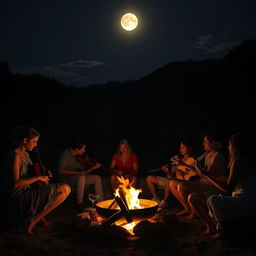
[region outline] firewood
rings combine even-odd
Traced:
[[[119,193],[120,197],[127,208],[129,209],[128,204],[126,198],[125,192],[123,188],[119,188]]]

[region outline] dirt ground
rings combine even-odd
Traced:
[[[193,220],[187,220],[183,217],[176,217],[175,213],[179,207],[175,206],[167,209],[156,215],[158,222],[162,224],[165,232],[150,230],[146,230],[147,236],[128,236],[122,233],[108,233],[105,231],[93,230],[92,226],[86,226],[84,221],[76,214],[78,213],[67,201],[52,212],[47,218],[50,221],[55,224],[52,227],[47,229],[40,226],[36,226],[34,235],[27,235],[21,227],[17,231],[14,226],[0,229],[0,255],[29,255],[47,255],[51,256],[64,255],[70,256],[81,255],[87,256],[108,255],[114,256],[117,255],[129,256],[134,255],[138,256],[159,255],[197,255],[222,256],[227,255],[238,256],[245,255],[247,256],[256,255],[256,249],[251,246],[243,246],[231,243],[223,239],[212,240],[209,236],[203,235],[202,231],[203,227],[202,223],[199,219]],[[99,225],[96,227],[103,227]]]

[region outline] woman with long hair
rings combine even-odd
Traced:
[[[155,201],[159,203],[159,208],[164,208],[168,206],[168,198],[173,191],[176,187],[174,181],[173,184],[172,189],[171,191],[170,185],[170,181],[173,180],[178,182],[180,180],[189,180],[191,176],[195,176],[188,173],[186,172],[186,168],[183,167],[185,166],[180,166],[178,165],[171,168],[169,166],[163,165],[162,170],[166,173],[165,177],[153,175],[149,175],[146,179],[147,185],[152,196],[151,200]],[[192,143],[191,141],[187,139],[183,139],[180,143],[179,150],[179,154],[175,155],[174,157],[181,160],[185,163],[191,165],[193,164],[195,160],[193,156],[192,149]],[[164,195],[162,200],[160,202],[160,200],[157,195],[157,191],[156,188],[160,188],[164,189]]]
[[[200,177],[199,181],[194,182],[186,181],[171,181],[170,186],[171,190],[176,198],[177,198],[184,208],[184,209],[176,214],[179,216],[186,215],[186,219],[192,219],[202,215],[199,213],[206,212],[207,209],[206,204],[207,197],[213,194],[221,193],[221,190],[215,186],[204,177]],[[226,163],[223,155],[220,149],[221,142],[219,134],[215,132],[207,132],[204,136],[203,144],[205,151],[203,155],[203,159],[197,159],[196,163],[198,168],[202,168],[205,172],[215,178],[223,180],[225,177],[226,167]],[[180,160],[171,159],[178,165],[182,165],[192,172],[196,173],[196,167],[189,165]],[[206,229],[203,233],[210,233],[212,230],[212,226],[208,226],[208,222],[206,222]]]
[[[111,175],[110,179],[111,185],[111,187],[114,191],[118,186],[118,182],[119,184],[117,177],[121,177],[121,176],[126,179],[129,179],[130,185],[134,187],[137,185],[137,181],[138,163],[137,157],[136,155],[131,148],[131,147],[126,139],[123,139],[118,142],[117,151],[113,154],[112,159],[110,166]]]
[[[40,222],[47,227],[50,223],[44,218],[48,214],[65,200],[70,193],[70,187],[65,184],[49,184],[49,176],[37,176],[35,172],[31,172],[31,168],[33,168],[33,164],[29,155],[28,151],[32,151],[37,145],[40,135],[35,129],[28,127],[18,127],[13,131],[12,142],[13,146],[8,155],[7,160],[7,170],[9,174],[11,185],[11,197],[17,212],[26,225],[26,230],[28,234],[32,234],[35,226]],[[32,186],[38,182],[38,181],[43,182],[45,186]]]
[[[251,138],[246,133],[239,132],[230,136],[228,148],[230,156],[229,165],[229,175],[226,182],[220,182],[214,178],[198,169],[198,173],[209,181],[226,194],[224,195],[213,195],[208,198],[207,203],[210,214],[213,218],[209,219],[209,225],[213,225],[216,223],[215,233],[212,237],[218,237],[222,235],[222,224],[226,221],[243,219],[249,217],[256,217],[256,172],[251,157]]]

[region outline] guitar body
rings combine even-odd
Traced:
[[[180,180],[186,180],[186,181],[190,180],[191,177],[197,176],[194,172],[190,171],[187,169],[183,170],[179,169],[177,170],[176,171],[176,178]]]
[[[181,180],[185,180],[187,181],[191,179],[191,177],[198,176],[195,171],[190,170],[184,166],[177,166],[175,171],[176,175],[176,178]],[[191,157],[187,159],[185,163],[189,165],[193,165],[195,161],[196,160],[192,157]]]

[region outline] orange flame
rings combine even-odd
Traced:
[[[119,191],[121,188],[124,192],[127,203],[129,209],[139,209],[143,208],[140,205],[140,201],[138,197],[139,195],[142,191],[141,189],[136,189],[129,184],[129,179],[125,179],[122,175],[121,177],[117,177],[117,178],[119,182],[120,183],[118,188],[115,191],[115,196],[120,196]]]

